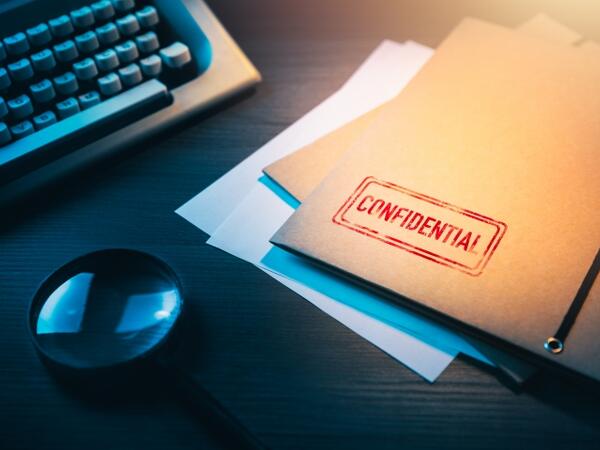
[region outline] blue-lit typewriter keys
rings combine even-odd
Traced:
[[[98,69],[93,59],[87,58],[83,60],[74,64],[73,69],[77,78],[81,80],[90,80],[94,78],[98,75]]]
[[[150,103],[168,97],[168,82],[179,84],[188,76],[194,76],[193,70],[183,72],[193,58],[186,44],[171,41],[164,43],[172,34],[163,32],[158,10],[149,4],[137,7],[133,0],[105,0],[92,2],[77,9],[68,10],[44,22],[33,23],[23,31],[0,37],[0,162],[3,149],[11,147],[16,154],[21,138],[53,126],[59,127],[63,120],[78,114],[96,114],[88,110],[123,96],[132,90],[140,90],[114,104],[120,110],[126,110],[128,102],[143,103],[146,94]],[[34,151],[54,135],[41,133],[39,140],[26,139],[22,145]],[[97,112],[98,117],[105,117],[112,112],[107,107]],[[56,134],[70,132],[75,121]]]
[[[11,78],[16,81],[24,81],[28,80],[33,77],[34,73],[33,68],[29,60],[24,58],[13,63],[8,65],[8,68]]]
[[[118,45],[114,47],[121,64],[125,64],[129,63],[133,61],[139,57],[139,52],[137,47],[133,41],[130,40]]]
[[[17,139],[25,137],[30,135],[34,133],[34,128],[30,121],[26,120],[11,127],[11,131],[13,138]]]
[[[22,95],[18,97],[8,101],[8,108],[11,114],[13,119],[18,120],[25,118],[29,116],[33,113],[33,105],[30,99],[27,95]]]
[[[51,111],[47,111],[33,118],[34,124],[36,129],[39,130],[43,129],[57,122],[57,119],[55,113]]]
[[[146,28],[150,28],[156,26],[159,22],[159,18],[157,10],[151,6],[147,6],[140,10],[141,11],[136,12],[136,16],[141,27]]]
[[[79,96],[78,98],[82,111],[96,105],[101,102],[101,98],[99,93],[95,91],[91,91],[86,93]]]
[[[48,44],[52,39],[52,35],[48,26],[44,22],[34,27],[27,29],[27,36],[32,45],[37,46],[42,46]]]
[[[97,65],[100,71],[107,72],[111,71],[119,66],[119,60],[116,52],[112,49],[108,49],[94,56]]]
[[[109,0],[100,1],[92,4],[91,8],[96,19],[100,21],[105,20],[111,19],[115,15],[115,11],[112,4]]]
[[[106,96],[110,96],[114,95],[118,93],[122,90],[122,86],[120,78],[114,73],[110,73],[110,74],[98,79],[98,86],[102,94]]]
[[[80,28],[87,28],[95,23],[95,18],[93,12],[91,8],[86,6],[79,9],[75,10],[70,13],[70,16],[75,27]]]
[[[73,40],[68,40],[54,46],[54,52],[57,60],[61,62],[70,62],[76,59],[79,55],[77,48]]]
[[[171,68],[177,69],[182,67],[191,62],[192,57],[188,47],[183,44],[177,41],[176,43],[164,48],[159,52],[162,59],[165,64]]]
[[[11,36],[4,39],[4,43],[7,53],[11,55],[21,55],[27,52],[30,48],[29,43],[25,34],[21,32]]]
[[[102,45],[110,45],[115,43],[119,41],[120,37],[121,37],[118,29],[114,23],[110,22],[97,28],[96,27],[96,32],[98,39]]]
[[[141,28],[139,23],[137,19],[132,13],[128,15],[123,17],[116,20],[116,24],[120,31],[122,35],[127,36],[131,36],[137,33]]]
[[[156,77],[160,75],[162,71],[162,61],[160,57],[156,55],[151,55],[147,57],[140,60],[140,66],[142,71],[145,76],[150,77]]]
[[[55,78],[54,78],[53,82],[56,89],[60,94],[65,95],[69,95],[73,94],[78,91],[79,86],[77,80],[75,76],[72,72],[67,72]]]
[[[78,48],[81,53],[89,53],[93,52],[99,48],[100,44],[97,36],[95,32],[91,31],[88,31],[84,33],[75,37],[75,41]]]
[[[31,61],[33,65],[35,70],[41,72],[48,72],[53,70],[56,66],[56,60],[52,51],[48,49],[45,49],[31,55]]]
[[[51,101],[55,98],[56,94],[53,84],[47,79],[44,79],[39,82],[30,86],[31,95],[36,102],[41,103],[46,103]]]
[[[61,119],[64,119],[73,115],[79,112],[80,108],[78,103],[76,99],[71,97],[61,102],[57,103],[56,107],[58,114]]]
[[[160,46],[158,38],[155,32],[148,32],[136,37],[136,43],[139,49],[143,53],[150,53],[158,50]]]
[[[123,85],[127,87],[133,86],[140,83],[143,78],[142,72],[137,64],[131,64],[127,66],[119,69],[119,76],[121,79]]]
[[[67,15],[63,15],[57,18],[49,20],[48,24],[53,35],[58,38],[67,36],[71,34],[74,30],[73,26],[70,19]]]

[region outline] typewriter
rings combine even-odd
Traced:
[[[0,206],[6,205],[68,173],[95,163],[151,136],[196,113],[213,107],[260,82],[260,75],[202,0],[102,0],[93,2],[72,0],[0,0]]]

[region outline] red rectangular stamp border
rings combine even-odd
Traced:
[[[390,182],[383,181],[368,175],[338,210],[332,218],[333,223],[370,237],[442,265],[453,268],[472,276],[480,275],[498,246],[508,227],[505,223],[480,214],[411,190]],[[490,241],[483,254],[475,266],[471,267],[409,243],[356,223],[352,222],[345,218],[346,214],[370,184],[377,184],[398,191],[415,198],[452,211],[495,227],[496,232]]]

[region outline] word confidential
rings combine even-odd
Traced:
[[[471,231],[466,231],[461,227],[453,225],[430,216],[426,216],[413,210],[382,199],[376,199],[371,195],[366,195],[358,205],[356,209],[361,212],[365,212],[370,215],[375,215],[380,219],[392,224],[398,220],[398,226],[410,231],[415,231],[419,234],[432,238],[472,253],[478,253],[475,249],[481,237],[481,234],[475,234]]]
[[[506,232],[507,227],[504,223],[448,203],[372,177],[366,177],[332,218],[334,223],[431,261],[460,270],[470,275],[479,276]]]

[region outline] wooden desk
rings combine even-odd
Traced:
[[[31,204],[31,212],[2,218],[4,226],[0,238],[0,447],[4,449],[159,449],[222,448],[197,418],[184,408],[161,379],[145,376],[141,387],[116,404],[85,401],[57,384],[40,364],[28,339],[25,320],[28,302],[42,278],[63,263],[85,252],[106,247],[129,247],[149,251],[169,261],[181,276],[197,329],[188,339],[187,364],[205,386],[273,449],[389,449],[495,448],[500,449],[597,448],[600,444],[600,397],[570,381],[539,378],[524,392],[517,395],[498,381],[495,374],[464,360],[456,360],[435,384],[431,385],[252,266],[204,244],[206,236],[172,211],[335,91],[381,39],[414,40],[434,46],[467,14],[513,27],[542,9],[591,38],[600,39],[600,8],[591,2],[472,0],[449,1],[337,0],[212,0],[214,10],[261,71],[265,80],[255,95],[207,119],[195,121],[152,144],[150,148]]]

